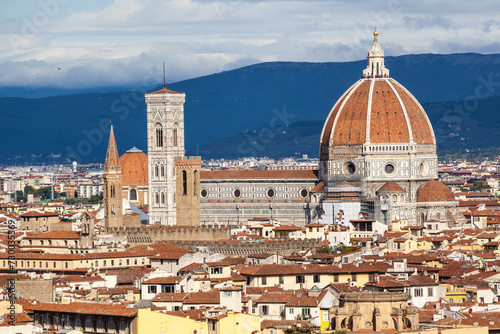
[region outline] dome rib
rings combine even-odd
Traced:
[[[372,79],[369,91],[368,101],[367,112],[367,120],[366,127],[365,142],[370,144],[371,138],[370,139],[371,134],[371,114],[372,110],[373,92],[375,80],[374,82]]]
[[[366,148],[366,152],[377,152],[414,150],[414,144],[436,144],[435,136],[429,118],[422,107],[410,92],[395,80],[389,77],[389,73],[384,64],[384,54],[378,43],[377,36],[375,35],[374,41],[368,55],[368,67],[363,72],[363,77],[351,86],[334,105],[329,114],[322,131],[321,136],[320,155],[321,159],[330,159],[331,146],[368,145],[374,144],[375,148]],[[411,148],[407,147],[401,150],[400,144],[411,144]]]
[[[431,123],[427,115],[419,103],[413,95],[402,85],[398,82],[394,80],[395,84],[396,82],[395,88],[402,100],[408,112],[409,118],[413,133],[414,141],[419,144],[436,144],[435,136],[432,127]]]
[[[352,90],[359,82],[359,81],[352,85],[341,97],[336,103],[331,110],[324,125],[321,136],[321,145],[329,146],[332,129],[333,129],[337,114],[343,105],[343,102]]]
[[[368,98],[369,81],[364,80],[360,80],[358,86],[353,89],[344,101],[341,108],[337,114],[336,119],[332,127],[331,142],[332,145],[359,145],[364,143],[366,132],[366,109]]]
[[[386,80],[375,80],[374,96],[372,104],[372,123],[370,129],[372,133],[371,142],[376,144],[387,143],[396,143],[407,142],[409,141],[408,130],[401,105],[395,94],[391,90]]]

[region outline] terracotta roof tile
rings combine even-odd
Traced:
[[[388,181],[390,182],[386,182],[381,188],[379,188],[377,192],[405,192],[405,190],[395,182],[393,181]]]
[[[115,305],[95,303],[85,302],[75,302],[67,304],[45,303],[38,303],[33,306],[33,310],[38,311],[48,311],[62,313],[94,314],[99,315],[114,316],[133,317],[137,316],[138,310],[134,308],[128,308],[123,305]]]
[[[158,277],[150,279],[147,280],[142,282],[142,284],[177,284],[185,278],[182,276],[170,276],[168,277]]]
[[[148,158],[146,154],[142,152],[130,152],[128,151],[119,158],[123,176],[122,181],[122,185],[132,185],[136,186],[141,185],[148,185]]]
[[[28,235],[23,239],[29,240],[31,239],[36,240],[41,239],[45,240],[50,239],[67,239],[78,240],[79,238],[79,232],[73,231],[53,231],[49,232],[45,232]]]
[[[440,182],[433,179],[431,179],[420,186],[417,191],[417,202],[451,202],[455,201],[455,198],[451,191],[447,186]]]

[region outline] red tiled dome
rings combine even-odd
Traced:
[[[377,192],[406,192],[405,189],[400,186],[396,183],[392,181],[388,181],[390,182],[386,182]]]
[[[140,150],[134,147],[128,151],[119,158],[122,169],[123,176],[122,183],[124,186],[128,186],[148,185],[148,159],[147,155]]]
[[[362,78],[349,88],[336,103],[330,112],[324,125],[321,137],[321,149],[336,146],[343,146],[369,144],[395,144],[404,143],[427,144],[436,144],[432,126],[425,112],[417,100],[400,84],[395,80],[389,77],[389,72],[384,63],[384,53],[378,42],[378,33],[375,32],[372,46],[368,53],[368,66],[363,72]]]
[[[433,179],[431,179],[420,186],[417,191],[417,202],[448,202],[455,201],[455,197],[451,191],[447,186],[440,182]]]
[[[364,78],[355,83],[336,103],[330,113],[325,123],[321,139],[321,146],[342,145],[360,145],[368,142],[376,144],[381,143],[408,143],[413,142],[419,144],[436,144],[431,124],[424,110],[415,98],[400,84],[392,78]]]

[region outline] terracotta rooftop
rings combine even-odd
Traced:
[[[25,239],[29,240],[33,239],[36,240],[41,239],[45,240],[50,239],[69,239],[78,240],[79,238],[79,233],[75,231],[53,231],[49,232],[45,232],[28,235],[23,239]]]
[[[405,192],[405,189],[404,189],[395,182],[393,181],[388,181],[390,182],[386,182],[381,188],[379,188],[377,192]]]
[[[142,282],[142,284],[177,284],[185,278],[181,276],[170,276],[168,277],[158,277],[150,279],[147,280]]]
[[[152,92],[146,93],[149,94],[181,94],[183,93],[173,91],[168,89],[165,87],[162,88],[162,89]]]
[[[184,299],[188,294],[189,293],[159,293],[151,300],[154,304],[154,302],[182,302]]]
[[[20,215],[20,217],[48,217],[59,216],[59,213],[47,212],[30,211],[26,213]]]
[[[184,300],[184,304],[198,304],[205,305],[220,304],[220,291],[218,290],[210,290],[212,291],[205,292],[201,292],[189,293]]]
[[[134,308],[128,308],[122,305],[114,305],[97,303],[77,302],[67,304],[45,303],[38,303],[33,306],[33,310],[38,311],[46,311],[62,313],[90,314],[112,316],[133,317],[137,316],[138,310]]]

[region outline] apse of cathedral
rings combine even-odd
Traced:
[[[457,209],[457,204],[450,190],[437,180],[436,140],[432,126],[422,106],[408,90],[390,76],[384,62],[384,52],[378,41],[378,33],[375,29],[373,43],[368,52],[368,64],[361,77],[337,101],[326,118],[319,142],[319,170],[227,170],[201,171],[201,157],[185,157],[184,138],[184,110],[185,94],[169,90],[165,87],[158,91],[146,93],[148,155],[136,148],[127,151],[117,162],[116,167],[105,167],[105,188],[112,181],[122,198],[140,206],[147,206],[150,224],[194,226],[246,224],[249,219],[276,220],[283,224],[302,226],[314,222],[332,225],[349,225],[351,221],[370,220],[390,225],[393,220],[406,220],[411,224],[422,225],[425,220],[434,219],[456,224],[465,221]],[[105,209],[109,220],[117,220],[118,200],[109,197],[110,190],[105,190]],[[107,160],[115,161],[116,148],[108,148]]]

